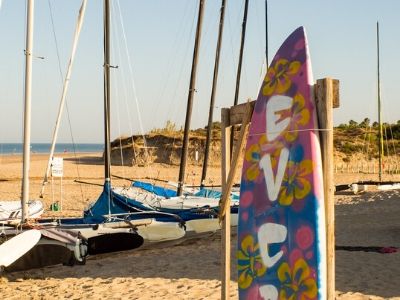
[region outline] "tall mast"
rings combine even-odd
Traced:
[[[28,211],[27,203],[29,198],[29,181],[30,159],[30,150],[31,128],[31,101],[32,79],[32,60],[33,38],[34,12],[34,0],[27,0],[27,23],[26,44],[25,57],[26,55],[25,69],[24,114],[24,131],[23,135],[24,137],[23,144],[24,142],[23,157],[23,169],[22,192],[21,202],[22,210],[22,223],[26,222]]]
[[[104,162],[105,170],[104,174],[106,182],[110,182],[110,124],[110,60],[110,4],[109,0],[104,0],[104,143],[105,147],[104,154]]]
[[[77,25],[75,31],[71,56],[68,66],[67,72],[65,77],[64,82],[61,99],[59,106],[58,113],[54,130],[48,163],[45,173],[40,194],[40,197],[44,197],[43,196],[45,185],[48,181],[48,178],[54,153],[62,114],[63,114],[64,105],[69,84],[72,70],[73,63],[75,56],[78,41],[82,26],[86,8],[87,0],[83,0],[79,13]]]
[[[220,17],[219,30],[216,51],[213,80],[211,96],[209,112],[208,125],[207,130],[205,150],[201,180],[201,186],[204,186],[204,182],[206,178],[208,162],[209,158],[209,151],[211,139],[212,126],[213,118],[214,105],[215,101],[216,89],[218,80],[218,76],[219,64],[223,33],[224,21],[225,14],[226,0],[222,0],[221,2]]]
[[[245,0],[245,4],[244,11],[242,26],[241,41],[240,49],[238,66],[237,73],[236,84],[234,100],[234,105],[238,105],[238,100],[240,84],[241,76],[241,71],[243,58],[244,46],[246,30],[247,21],[248,9],[249,0]]]
[[[186,169],[188,147],[189,137],[190,123],[192,111],[194,92],[195,92],[196,74],[200,43],[202,27],[203,16],[204,12],[205,0],[199,0],[199,9],[197,26],[196,33],[194,50],[193,55],[192,67],[190,80],[190,84],[187,103],[187,107],[184,133],[182,150],[181,155],[180,169],[179,174],[177,194],[181,196],[182,192]]]
[[[381,101],[380,80],[380,61],[379,40],[379,24],[377,21],[376,33],[377,31],[377,70],[378,92],[378,112],[379,134],[379,181],[382,181],[382,165],[384,152],[383,143],[383,131],[382,120]]]
[[[243,57],[244,47],[245,38],[247,21],[249,0],[245,0],[245,4],[244,11],[242,26],[241,41],[240,49],[238,66],[237,73],[236,83],[234,99],[234,105],[238,105],[239,89],[240,89],[241,73]],[[232,130],[230,138],[230,147],[231,147],[230,151],[232,154],[234,135],[235,130]]]

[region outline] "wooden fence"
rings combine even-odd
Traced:
[[[374,162],[364,162],[360,161],[362,162],[335,163],[334,170],[335,173],[354,173],[375,174],[379,174],[379,167],[378,163]],[[383,165],[382,172],[384,174],[400,174],[400,163],[389,163]]]

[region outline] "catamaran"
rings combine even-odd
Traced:
[[[65,218],[53,220],[41,220],[40,223],[64,229],[79,231],[82,236],[88,239],[94,239],[106,234],[110,234],[114,232],[137,233],[147,242],[156,242],[181,238],[188,235],[207,232],[213,232],[219,229],[218,213],[219,199],[215,198],[183,196],[176,197],[167,201],[158,198],[156,202],[149,202],[139,194],[133,194],[121,188],[112,188],[110,173],[110,118],[109,114],[110,106],[110,75],[109,71],[111,67],[110,59],[109,34],[110,20],[110,9],[108,1],[105,1],[104,32],[104,92],[105,132],[104,136],[105,150],[104,156],[105,180],[103,192],[95,203],[85,211],[83,218]],[[237,214],[237,204],[233,212]],[[146,197],[153,197],[152,194]]]
[[[23,172],[22,190],[20,214],[20,217],[18,207],[14,207],[15,214],[12,217],[16,224],[3,223],[2,229],[5,240],[0,246],[0,270],[14,271],[62,263],[66,264],[85,263],[85,258],[87,254],[87,246],[78,234],[71,233],[54,228],[35,230],[33,225],[34,221],[30,220],[29,207],[36,203],[40,209],[38,202],[28,202],[29,190],[29,172],[30,154],[31,110],[32,69],[33,47],[34,0],[27,0],[27,21],[25,61],[25,76],[24,131]]]

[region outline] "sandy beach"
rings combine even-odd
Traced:
[[[188,241],[178,245],[160,245],[153,249],[139,249],[122,253],[102,255],[89,258],[84,266],[67,267],[62,265],[3,275],[0,280],[0,294],[2,299],[164,299],[220,299],[220,235],[217,233],[206,238]],[[343,193],[335,196],[336,222],[336,246],[378,247],[400,247],[400,191],[377,191],[371,190],[361,194]],[[336,299],[400,299],[400,252],[388,253],[336,250]],[[46,211],[45,216],[80,216],[84,208],[100,194],[103,181],[103,162],[100,154],[63,154],[64,166],[62,212]],[[22,163],[20,155],[0,156],[0,200],[17,200],[20,196]],[[148,167],[112,167],[112,174],[127,178],[140,179],[153,178],[176,181],[178,176],[178,167],[164,164],[154,164]],[[34,154],[31,161],[31,174],[30,197],[37,199],[47,162],[47,155]],[[55,178],[52,189],[51,184],[47,184],[43,200],[47,209],[54,200],[60,200],[60,180]],[[237,280],[235,254],[236,244],[236,236],[232,235],[231,299],[237,299]],[[371,179],[371,175],[347,174],[335,174],[335,184],[341,184],[362,180]],[[188,172],[187,183],[198,184],[202,167],[191,165]],[[220,169],[216,167],[210,169],[209,184],[219,184]],[[113,186],[128,185],[130,181],[113,178]],[[387,180],[400,180],[400,176],[387,175]],[[79,184],[74,180],[80,180],[89,184]]]

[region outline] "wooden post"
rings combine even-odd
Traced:
[[[221,299],[224,300],[229,298],[230,276],[230,210],[225,215],[223,219],[221,231],[221,250],[222,270],[221,295]],[[230,124],[229,112],[230,110],[224,107],[221,111],[221,127],[222,135],[221,133],[222,144],[221,142],[222,150],[222,163],[221,167],[222,171],[221,177],[222,181],[222,194],[226,194],[227,187],[226,185],[230,170],[230,165],[231,159],[230,154],[231,144],[231,140],[230,138],[232,130],[232,126]]]
[[[322,155],[324,184],[325,206],[326,223],[327,245],[327,299],[335,299],[335,247],[334,224],[335,220],[334,209],[334,198],[333,161],[333,108],[339,106],[338,97],[338,81],[328,78],[317,80],[315,87],[315,91],[317,111],[320,131],[320,136]],[[336,90],[336,97],[334,96],[335,92]]]
[[[230,115],[230,109],[222,109],[221,113],[222,127],[222,194],[220,206],[220,213],[219,217],[222,224],[221,244],[222,254],[221,261],[222,269],[221,300],[229,299],[230,275],[230,247],[231,243],[230,234],[231,234],[230,227],[231,224],[230,219],[230,196],[239,160],[243,153],[245,145],[245,138],[247,134],[249,123],[252,115],[253,107],[249,101],[245,107],[244,115],[241,121],[242,125],[239,137],[231,160],[230,158],[231,140],[230,138],[232,133],[232,121]]]

